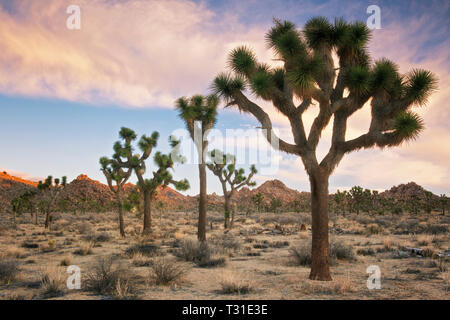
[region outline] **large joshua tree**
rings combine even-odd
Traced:
[[[115,194],[118,211],[119,229],[121,237],[125,237],[125,232],[123,214],[123,205],[124,187],[133,172],[133,168],[126,168],[126,171],[115,158],[110,159],[106,157],[102,157],[100,160],[101,170],[105,176],[110,190]]]
[[[397,64],[384,58],[374,62],[370,60],[367,46],[371,32],[363,22],[348,23],[338,18],[332,23],[320,16],[308,21],[301,33],[291,22],[275,20],[275,24],[266,35],[268,46],[273,49],[281,66],[273,67],[259,62],[250,48],[242,46],[232,50],[229,56],[230,73],[222,73],[215,78],[213,85],[215,92],[225,99],[228,106],[236,106],[241,111],[252,114],[261,124],[269,143],[278,140],[280,150],[300,157],[310,179],[312,210],[312,262],[310,279],[330,280],[328,230],[328,185],[329,177],[345,154],[356,150],[374,147],[392,147],[417,138],[419,133],[424,127],[422,119],[410,110],[412,106],[425,104],[430,94],[436,87],[435,77],[427,70],[415,69],[406,74],[400,74]],[[275,108],[289,120],[293,136],[293,144],[280,139],[273,132],[271,118],[263,108],[243,93],[247,87],[258,98],[272,103]],[[371,106],[371,121],[367,132],[354,139],[346,140],[347,119],[367,103]],[[330,150],[322,160],[317,159],[316,151],[322,132],[332,119],[333,124]],[[319,108],[308,135],[305,131],[302,114],[311,107]],[[333,53],[338,58],[334,62]]]
[[[217,176],[220,181],[223,190],[224,198],[224,208],[225,220],[224,225],[225,229],[231,228],[234,221],[234,212],[231,208],[231,200],[236,191],[245,186],[255,186],[256,182],[252,181],[253,176],[257,173],[257,171],[254,165],[251,166],[249,175],[245,177],[245,170],[242,168],[236,168],[236,159],[233,155],[225,154],[217,149],[210,152],[209,155],[211,159],[211,162],[207,163],[207,167]]]
[[[198,154],[198,160],[200,187],[199,198],[198,240],[206,242],[207,201],[206,159],[208,146],[208,142],[207,138],[210,128],[211,130],[216,122],[218,99],[215,95],[210,95],[205,97],[201,95],[195,95],[190,98],[181,97],[176,102],[176,108],[178,109],[180,118],[184,120],[188,131],[196,147]]]
[[[154,147],[156,146],[159,135],[155,130],[150,137],[143,135],[139,140],[138,145],[143,154],[133,154],[133,150],[132,143],[137,137],[136,133],[132,130],[128,128],[122,127],[119,134],[123,142],[119,141],[115,143],[114,147],[115,153],[113,157],[122,168],[132,168],[138,179],[138,187],[144,198],[144,211],[143,234],[147,234],[151,232],[152,222],[151,207],[160,186],[164,187],[173,184],[177,190],[187,190],[190,186],[186,179],[178,181],[173,180],[172,174],[170,172],[174,165],[174,159],[172,159],[172,154],[179,158],[177,151],[179,142],[171,138],[170,142],[173,149],[172,153],[167,155],[160,152],[156,152],[153,159],[157,168],[153,173],[152,178],[145,178],[144,175],[146,172],[146,161],[149,157]]]

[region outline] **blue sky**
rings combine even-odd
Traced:
[[[416,144],[385,151],[371,150],[355,153],[345,158],[330,181],[330,192],[355,185],[382,190],[396,184],[414,181],[437,193],[450,193],[449,178],[449,143],[441,145],[442,140],[450,141],[448,122],[450,116],[447,108],[450,60],[448,39],[450,14],[448,1],[217,1],[122,1],[108,2],[100,1],[79,1],[82,12],[82,30],[66,31],[64,25],[67,15],[64,9],[71,1],[0,1],[0,83],[0,169],[32,177],[58,176],[67,175],[70,181],[82,173],[104,182],[98,163],[99,157],[111,154],[112,144],[117,140],[119,127],[128,126],[140,134],[149,134],[155,130],[160,132],[159,150],[168,152],[167,138],[173,131],[185,127],[173,108],[173,101],[180,96],[207,92],[213,76],[225,69],[227,51],[238,44],[249,44],[269,62],[273,55],[265,50],[264,33],[272,24],[272,17],[290,20],[300,27],[312,16],[343,17],[349,20],[367,20],[366,7],[376,3],[381,9],[382,30],[375,30],[370,50],[375,58],[387,56],[398,62],[402,73],[420,65],[438,74],[440,81],[439,94],[429,103],[430,112],[423,111],[428,129]],[[258,184],[268,179],[278,178],[292,188],[309,191],[308,179],[298,159],[281,153],[279,173],[258,177]],[[217,126],[219,130],[257,126],[256,120],[232,110],[221,109]],[[186,177],[192,184],[189,194],[198,193],[198,177],[196,164],[176,166],[175,178]],[[353,121],[352,128],[357,133],[367,127],[367,112]],[[209,192],[222,192],[214,176],[209,175]],[[286,123],[274,114],[274,124],[281,130],[287,130]]]

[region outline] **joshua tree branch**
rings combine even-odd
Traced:
[[[288,143],[276,136],[274,132],[272,127],[272,123],[267,113],[260,107],[254,103],[249,100],[241,91],[237,90],[233,92],[233,97],[236,103],[240,109],[250,113],[254,115],[258,120],[261,123],[262,129],[267,130],[265,135],[268,142],[272,144],[277,141],[279,142],[278,149],[291,154],[300,154],[302,150],[296,145]]]

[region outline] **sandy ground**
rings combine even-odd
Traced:
[[[332,267],[333,282],[308,281],[309,267],[296,264],[290,249],[304,245],[311,237],[309,213],[254,213],[247,217],[239,215],[232,230],[224,234],[221,213],[209,212],[208,242],[215,258],[224,258],[226,263],[212,267],[199,267],[196,263],[182,260],[177,253],[187,240],[196,238],[196,213],[168,212],[161,219],[158,213],[154,214],[154,234],[144,237],[140,235],[141,219],[130,213],[125,217],[127,238],[119,238],[115,213],[91,213],[82,215],[56,214],[51,231],[46,231],[42,225],[33,225],[29,215],[20,216],[16,230],[10,226],[10,217],[2,214],[0,234],[0,262],[16,261],[19,270],[14,279],[0,283],[0,299],[246,299],[449,299],[450,279],[447,260],[437,257],[436,253],[449,251],[448,227],[450,219],[437,213],[412,217],[408,214],[394,217],[390,215],[378,216],[349,214],[331,218],[330,227],[331,242],[340,242],[349,252],[354,254],[354,259],[338,259]],[[87,286],[87,280],[101,257],[113,257],[113,266],[125,271],[128,282],[108,294],[100,294]],[[180,271],[181,276],[165,285],[159,284],[155,280],[152,266],[155,260],[162,261]],[[66,289],[67,265],[77,265],[81,271],[81,289]],[[372,265],[378,266],[381,272],[381,289],[368,290],[366,268]],[[138,244],[148,244],[157,247],[157,254],[151,253],[129,252],[130,248]],[[435,235],[428,233],[419,234],[408,231],[431,225],[440,227]],[[426,257],[410,254],[404,251],[405,246],[429,249]],[[226,287],[242,288],[228,294]],[[299,231],[303,222],[307,230]]]

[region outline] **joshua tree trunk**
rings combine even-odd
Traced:
[[[45,225],[46,230],[49,226],[50,214],[49,210],[46,211],[45,224]]]
[[[199,165],[200,190],[199,201],[199,210],[198,233],[198,241],[206,241],[206,219],[207,203],[206,194],[207,190],[206,177],[206,166],[205,159],[202,159],[202,161]]]
[[[146,191],[144,191],[144,217],[143,234],[146,234],[151,233],[152,222],[151,209],[152,197],[150,193]]]
[[[38,225],[39,221],[38,220],[38,210],[36,210],[34,214],[35,214],[34,219],[35,217],[35,225]]]
[[[317,172],[310,175],[311,195],[312,217],[312,264],[309,278],[312,280],[318,280],[327,281],[331,280],[329,261],[329,250],[328,227],[328,174]]]
[[[225,196],[224,211],[224,215],[225,219],[224,224],[224,228],[227,229],[231,228],[231,222],[232,218],[231,207],[230,198],[229,196]]]
[[[123,205],[121,196],[118,193],[116,197],[117,197],[118,212],[119,228],[121,237],[125,237],[124,225],[123,212]]]

